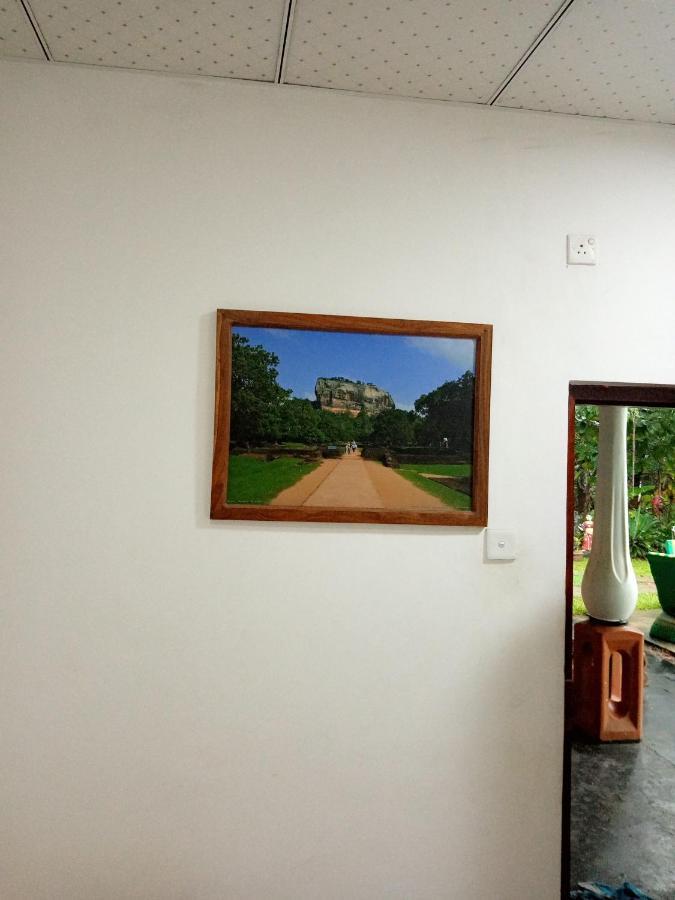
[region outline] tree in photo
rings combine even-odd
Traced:
[[[230,428],[230,440],[238,444],[244,444],[262,440],[277,440],[280,436],[282,421],[281,409],[291,392],[284,389],[277,382],[279,357],[260,346],[251,344],[245,336],[232,334],[232,386]]]
[[[281,440],[312,445],[322,443],[325,439],[325,434],[319,413],[310,400],[289,397],[282,403],[280,410],[280,430]]]
[[[387,447],[409,447],[415,442],[415,428],[416,414],[412,411],[407,411],[399,409],[390,409],[382,412],[374,419],[370,442],[376,446]]]
[[[417,399],[414,405],[420,420],[418,427],[420,443],[435,446],[447,446],[454,452],[467,454],[471,452],[473,440],[473,414],[475,378],[472,372],[468,371],[457,379],[446,382],[439,387]]]
[[[332,444],[342,444],[356,439],[356,432],[355,419],[347,412],[339,412],[335,413],[321,409],[317,411],[319,418],[320,426],[325,442]]]
[[[365,406],[362,407],[354,422],[355,435],[354,438],[360,446],[373,442],[371,438],[373,431],[373,420],[366,411]]]

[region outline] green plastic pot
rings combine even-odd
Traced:
[[[656,586],[659,603],[663,611],[654,622],[650,630],[650,636],[658,640],[675,643],[675,555],[648,553],[647,557]]]

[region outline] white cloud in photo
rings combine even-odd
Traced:
[[[432,356],[446,360],[450,365],[463,373],[468,370],[474,372],[475,362],[475,339],[461,339],[426,337],[407,337],[408,343],[415,348]]]
[[[289,329],[269,327],[259,327],[259,331],[263,334],[287,342],[292,342],[296,339],[296,335],[293,329]]]

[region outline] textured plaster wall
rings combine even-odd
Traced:
[[[0,65],[1,299],[0,413],[3,435],[0,518],[3,538],[0,787],[3,900],[320,900],[557,897],[561,776],[566,398],[569,379],[673,382],[675,199],[674,129],[219,81],[2,61]],[[490,524],[518,531],[521,556],[512,564],[485,564],[480,530],[216,523],[208,521],[215,315],[218,306],[492,322],[494,331]],[[565,234],[594,232],[601,256],[597,268],[565,268]]]

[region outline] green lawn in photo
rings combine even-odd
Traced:
[[[227,503],[256,504],[267,504],[282,491],[295,483],[318,467],[321,461],[309,462],[293,457],[282,457],[269,462],[262,458],[239,454],[230,456],[229,461],[227,492]]]
[[[452,465],[444,464],[408,463],[403,463],[399,468],[394,470],[418,487],[430,494],[438,498],[449,506],[456,509],[471,510],[471,497],[457,490],[445,486],[431,479],[423,477],[422,473],[455,477],[468,477],[471,473],[471,464],[458,464]]]
[[[642,610],[660,609],[660,606],[656,592],[647,591],[638,593],[637,609]],[[632,563],[637,579],[652,578],[648,561],[641,559],[633,559]],[[573,560],[573,584],[577,586],[581,585],[582,577],[588,563],[588,558]],[[581,597],[573,597],[573,614],[579,616],[589,615]],[[638,584],[639,588],[646,586]]]

